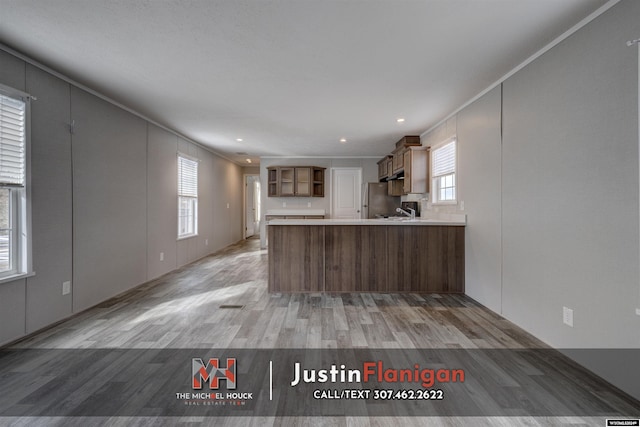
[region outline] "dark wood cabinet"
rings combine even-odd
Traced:
[[[327,292],[388,292],[387,267],[387,232],[386,227],[372,226],[330,226],[325,228],[325,285],[323,290]]]
[[[404,180],[391,180],[387,182],[388,186],[388,195],[391,196],[402,196],[404,193]]]
[[[270,292],[401,292],[424,293],[464,293],[465,243],[463,226],[363,225],[270,225],[268,229],[269,249],[269,281],[268,288]]]
[[[324,197],[325,192],[324,191],[324,174],[325,168],[316,167],[312,167],[311,172],[313,177],[312,188],[312,197]]]
[[[278,181],[278,169],[274,168],[268,168],[268,196],[278,196],[279,194]]]
[[[392,154],[382,159],[378,162],[378,171],[379,181],[388,181],[388,194],[391,196],[400,196],[412,193],[425,193],[429,191],[428,178],[428,161],[429,147],[421,147],[420,136],[405,136],[396,143],[395,149]]]
[[[295,191],[294,195],[301,197],[310,197],[312,193],[311,176],[311,168],[305,167],[296,167],[295,170]]]
[[[321,292],[324,287],[324,226],[268,226],[269,252],[268,260],[269,264],[269,290],[273,292]]]
[[[392,173],[392,164],[393,156],[387,154],[384,158],[377,162],[378,166],[378,177],[379,181],[385,181]]]
[[[295,168],[279,168],[279,196],[282,197],[290,196],[294,196],[296,191],[295,188]]]
[[[429,151],[428,147],[418,146],[420,147],[411,147],[407,148],[403,155],[404,157],[404,169],[403,194],[416,193],[425,193],[429,191],[429,178],[428,167],[429,161],[428,157]]]
[[[324,174],[325,168],[313,166],[274,166],[268,168],[268,197],[324,197]]]
[[[388,227],[387,234],[387,244],[390,249],[387,254],[387,266],[388,288],[398,292],[437,293],[464,293],[464,227],[430,226],[420,226],[414,227],[402,226]]]
[[[405,136],[398,141],[392,154],[393,158],[392,163],[393,163],[392,172],[394,175],[399,173],[404,170],[404,162],[405,158],[404,155],[408,147],[415,146],[420,146],[421,144],[419,136]]]
[[[404,151],[405,151],[404,147],[400,147],[402,148],[396,148],[393,152],[392,154],[393,158],[392,164],[393,164],[392,168],[392,172],[393,174],[397,174],[403,171],[404,169]]]

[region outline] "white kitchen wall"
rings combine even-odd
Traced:
[[[331,167],[362,167],[362,183],[378,182],[378,167],[377,162],[380,158],[305,158],[273,157],[262,157],[260,161],[260,178],[262,190],[261,195],[262,214],[261,221],[261,247],[266,247],[265,215],[268,210],[275,209],[324,209],[328,218],[330,214],[331,194]],[[267,197],[267,168],[271,166],[314,166],[325,167],[325,196],[305,198],[297,197]],[[390,143],[390,151],[395,143]],[[284,202],[287,207],[282,207]]]

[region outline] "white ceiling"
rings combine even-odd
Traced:
[[[384,156],[401,136],[422,133],[606,2],[602,0],[261,0],[0,0],[0,42],[20,52],[236,161],[263,156]],[[398,116],[407,119],[402,125],[396,122]]]

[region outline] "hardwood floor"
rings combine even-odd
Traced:
[[[0,425],[83,425],[177,425],[292,425],[385,426],[409,425],[462,426],[516,425],[539,426],[572,425],[605,425],[605,413],[640,415],[640,403],[619,392],[561,356],[534,337],[464,295],[432,295],[363,293],[343,294],[268,294],[267,289],[267,252],[259,249],[259,239],[249,239],[101,304],[58,325],[11,345],[4,352],[39,349],[48,349],[35,358],[17,362],[6,355],[0,359]],[[550,362],[544,366],[526,366],[528,386],[549,394],[540,398],[547,408],[570,407],[574,402],[563,402],[563,396],[548,392],[554,378],[571,390],[571,399],[584,399],[584,405],[602,405],[597,416],[583,417],[567,412],[560,416],[527,416],[523,410],[512,410],[511,416],[477,417],[363,417],[353,416],[303,417],[286,416],[228,417],[193,416],[169,417],[151,413],[147,416],[51,417],[56,412],[27,405],[29,395],[47,396],[45,384],[52,380],[71,383],[78,374],[61,368],[38,374],[34,364],[55,363],[64,349],[204,349],[254,349],[257,355],[263,349],[402,349],[434,349],[451,352],[476,349],[473,358],[485,351],[537,349],[545,352]],[[487,405],[499,404],[503,406],[514,396],[517,384],[509,384],[503,396],[469,396]],[[588,388],[606,392],[607,399],[591,397]],[[119,379],[116,386],[128,388],[127,382]],[[48,397],[47,402],[56,406],[54,397]],[[519,378],[516,372],[510,377]]]

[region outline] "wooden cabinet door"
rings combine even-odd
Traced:
[[[406,150],[403,155],[404,173],[403,190],[403,194],[407,194],[412,192],[412,178],[411,174],[412,164],[411,165],[412,157],[412,150]]]
[[[312,170],[313,177],[312,190],[312,197],[324,197],[324,173],[325,169],[318,167],[313,167]]]
[[[283,197],[295,195],[295,168],[291,167],[283,167],[279,169],[280,180],[279,181],[279,196]]]
[[[401,151],[396,150],[393,154],[393,173],[395,174],[403,170],[404,166],[404,159],[403,152]]]
[[[378,179],[381,180],[387,177],[387,160],[386,158],[378,162]]]
[[[428,149],[425,147],[416,147],[410,149],[404,153],[404,186],[403,188],[404,194],[413,193],[425,193],[429,191],[428,180]]]
[[[295,195],[303,197],[310,197],[312,193],[312,189],[311,182],[312,179],[311,174],[311,168],[307,167],[296,167],[295,170]]]
[[[378,178],[380,182],[384,180],[393,174],[393,166],[392,161],[393,157],[389,155],[386,156],[378,162],[377,161],[378,167]]]
[[[279,195],[278,190],[279,192],[278,179],[278,168],[268,168],[268,197],[276,197]]]
[[[388,193],[386,193],[390,196],[401,196],[403,193],[403,181],[401,180],[391,180],[387,182],[388,186]]]
[[[392,176],[393,174],[393,158],[391,157],[390,156],[387,160],[386,164],[387,170],[387,177]]]

